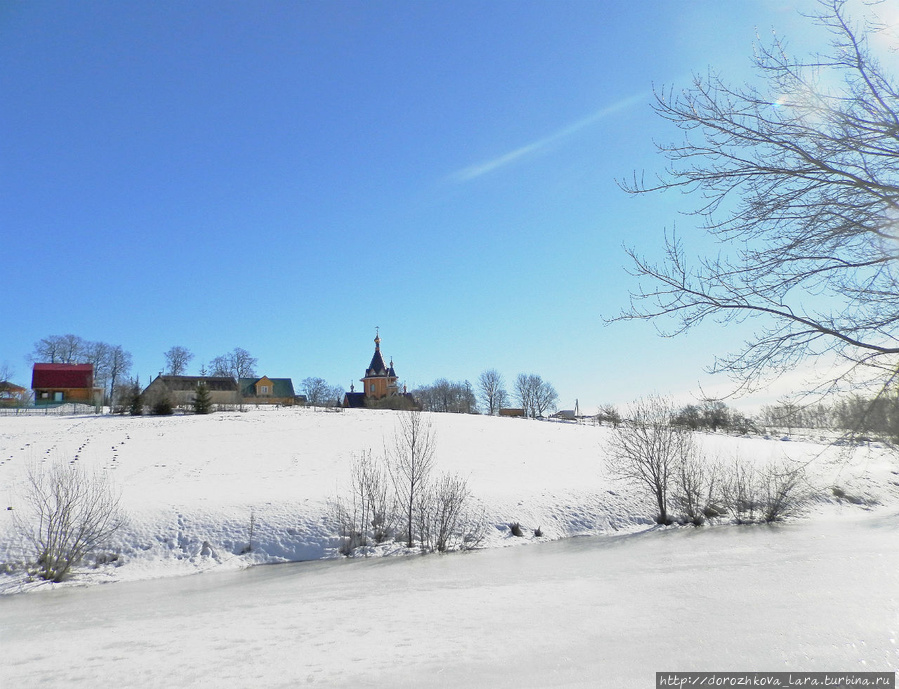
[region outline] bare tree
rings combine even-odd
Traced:
[[[477,400],[471,385],[468,381],[456,382],[441,378],[430,385],[423,386],[413,391],[413,396],[424,411],[459,413],[477,413]]]
[[[215,377],[233,377],[233,375],[229,360],[228,355],[221,355],[212,359],[209,364],[209,375]]]
[[[792,57],[781,40],[756,48],[754,60],[761,83],[731,87],[716,73],[695,77],[692,86],[682,91],[657,90],[654,109],[685,134],[680,142],[658,147],[669,163],[665,174],[652,183],[636,177],[621,186],[633,194],[675,189],[696,196],[695,215],[718,244],[716,254],[690,262],[684,245],[674,233],[666,238],[665,260],[658,264],[628,249],[640,286],[631,294],[631,306],[618,319],[674,319],[665,334],[678,334],[709,318],[726,323],[756,319],[757,333],[740,352],[718,358],[711,370],[730,372],[745,390],[768,374],[779,375],[806,358],[832,353],[890,383],[899,377],[899,265],[899,86],[874,55],[868,43],[877,26],[858,28],[845,13],[846,0],[821,0],[822,10],[815,20],[831,34],[830,51],[805,60]],[[835,387],[849,379],[837,372],[826,384]]]
[[[515,383],[515,396],[526,416],[533,418],[541,417],[545,411],[554,410],[558,399],[558,395],[553,386],[549,383],[543,380],[541,376],[534,374],[519,374]]]
[[[610,472],[617,478],[633,482],[647,491],[655,501],[658,512],[655,520],[661,524],[671,524],[668,508],[669,492],[678,462],[688,453],[692,451],[692,438],[689,431],[671,423],[673,408],[669,401],[658,397],[650,397],[637,402],[630,408],[629,419],[615,428],[610,438],[606,460]]]
[[[18,530],[32,546],[39,577],[56,582],[61,581],[84,556],[107,543],[124,522],[124,515],[119,506],[119,499],[112,489],[106,476],[99,473],[89,473],[75,466],[57,462],[48,468],[30,466],[26,476],[24,499],[26,506],[23,516],[16,516]]]
[[[229,353],[216,357],[210,362],[211,376],[224,377],[231,377],[236,379],[256,377],[255,367],[257,363],[257,359],[251,356],[247,350],[237,347]]]
[[[194,354],[189,351],[186,347],[176,345],[171,347],[164,355],[166,363],[166,370],[168,375],[179,376],[184,374],[190,361],[194,359]]]
[[[534,409],[537,417],[542,417],[544,413],[554,411],[557,407],[558,395],[554,387],[548,381],[544,381],[537,376],[538,382],[535,389],[534,400]]]
[[[0,382],[11,382],[11,378],[15,375],[15,369],[10,365],[8,361],[3,361],[0,365]]]
[[[423,492],[428,488],[428,482],[434,463],[434,454],[436,447],[436,435],[429,421],[419,411],[403,411],[398,414],[399,426],[395,429],[393,445],[386,449],[388,466],[402,514],[407,547],[413,547],[414,543],[416,516],[416,510]]]
[[[114,407],[117,401],[115,398],[119,382],[125,378],[129,373],[132,365],[132,355],[123,349],[121,345],[110,346],[108,353],[107,360],[109,387],[109,404]]]
[[[28,358],[33,362],[71,364],[84,363],[83,356],[86,343],[81,337],[71,334],[61,335],[52,335],[42,339],[35,343],[33,351]]]
[[[515,384],[514,393],[516,400],[526,417],[534,417],[534,409],[532,377],[525,374],[519,374],[516,379]]]
[[[607,403],[599,406],[596,419],[599,423],[606,422],[616,428],[621,422],[621,417],[616,406],[610,403]]]
[[[481,373],[478,380],[478,390],[485,409],[485,413],[489,415],[494,415],[498,414],[500,409],[508,405],[508,394],[505,388],[505,382],[503,377],[496,369],[490,369]]]
[[[333,404],[334,396],[334,388],[327,383],[324,379],[317,377],[308,377],[303,380],[301,386],[303,392],[307,399],[307,404],[314,406],[329,406]]]

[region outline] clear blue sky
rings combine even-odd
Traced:
[[[4,329],[0,357],[16,370],[15,381],[31,384],[26,356],[40,337],[70,333],[123,346],[134,355],[134,372],[145,383],[164,367],[163,353],[175,343],[197,354],[191,369],[240,345],[259,359],[258,373],[299,380],[313,375],[346,387],[361,376],[371,356],[376,326],[402,380],[411,387],[441,378],[475,380],[482,370],[496,367],[510,383],[520,372],[539,373],[558,388],[561,407],[588,411],[604,401],[625,402],[651,392],[676,394],[714,384],[702,372],[716,353],[740,346],[740,333],[704,328],[688,338],[664,340],[647,324],[602,324],[626,305],[629,287],[623,242],[655,252],[666,226],[690,233],[694,221],[676,217],[681,197],[629,198],[613,182],[637,169],[659,170],[663,163],[651,145],[677,136],[648,108],[653,84],[687,85],[691,73],[713,66],[738,81],[746,77],[755,33],[775,29],[801,45],[810,25],[797,14],[813,4],[780,0],[504,1],[86,2],[5,2],[0,5],[0,230],[4,275],[0,312]]]

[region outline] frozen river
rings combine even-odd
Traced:
[[[653,687],[655,671],[685,670],[748,671],[896,670],[899,665],[899,515],[881,515],[786,526],[664,530],[623,537],[587,538],[453,555],[324,562],[262,567],[244,571],[23,594],[0,598],[1,687],[294,687],[303,686],[368,687]]]

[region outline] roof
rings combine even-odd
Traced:
[[[388,370],[384,363],[379,347],[376,347],[376,349],[370,364],[365,373],[365,377],[384,376],[389,375]]]
[[[159,383],[163,384],[171,391],[194,391],[201,384],[205,384],[208,390],[213,391],[237,391],[237,384],[233,378],[229,377],[191,376],[175,376],[163,375],[158,377],[150,384]]]
[[[350,408],[365,408],[365,394],[362,392],[346,392],[343,406]]]
[[[239,378],[239,385],[242,397],[256,397],[255,384],[264,378],[269,379],[272,383],[272,390],[271,397],[280,398],[295,398],[295,393],[291,378],[272,378],[265,376],[258,378]]]
[[[32,384],[32,389],[55,388],[73,389],[80,388],[93,389],[93,377],[94,369],[93,364],[71,364],[35,363],[33,367]]]
[[[7,393],[20,394],[26,392],[26,388],[19,386],[8,381],[0,381],[0,393]]]

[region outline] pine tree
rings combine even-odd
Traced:
[[[211,395],[207,386],[205,383],[200,383],[197,387],[195,396],[193,402],[194,411],[198,414],[209,414],[212,410],[212,406]]]
[[[132,416],[139,416],[143,414],[143,399],[141,394],[141,390],[139,382],[139,379],[135,379],[131,386],[129,411]]]

